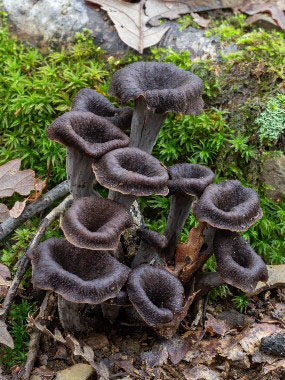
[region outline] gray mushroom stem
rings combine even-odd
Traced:
[[[82,320],[81,316],[81,312],[83,308],[85,305],[71,302],[64,299],[62,296],[58,295],[58,310],[60,321],[64,329],[68,331],[77,331],[77,332],[86,330],[86,326]]]
[[[142,264],[148,263],[149,264],[155,263],[155,265],[162,266],[164,266],[165,263],[159,251],[146,242],[142,240],[136,255],[133,261],[132,262],[131,267],[134,268]]]
[[[137,197],[133,195],[129,194],[124,194],[111,190],[109,192],[108,199],[110,199],[119,203],[126,207],[129,211],[132,205],[135,201]]]
[[[141,96],[135,100],[135,107],[132,120],[131,127],[130,142],[129,147],[136,147],[150,154],[151,154],[161,127],[167,115],[166,112],[161,114],[155,112],[155,109],[148,107],[146,102],[143,96]]]
[[[94,160],[93,158],[83,154],[73,147],[67,147],[66,163],[66,167],[67,175],[69,186],[70,191],[74,199],[82,197],[97,195],[93,187],[96,180],[92,168],[92,163]]]
[[[190,212],[191,207],[194,197],[189,195],[187,196],[180,194],[175,194],[171,196],[170,210],[167,221],[166,229],[164,234],[168,242],[166,247],[163,252],[165,257],[166,261],[170,260],[174,257],[177,244],[184,225],[187,218]]]

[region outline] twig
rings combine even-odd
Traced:
[[[24,380],[29,380],[32,371],[34,366],[34,364],[38,354],[41,332],[40,330],[37,330],[32,333],[29,345],[29,349],[25,366],[23,370],[23,373],[19,373],[18,378]],[[49,319],[56,300],[56,296],[51,292],[47,292],[45,297],[43,301],[38,315],[36,319],[48,321]]]
[[[29,261],[28,257],[33,251],[39,243],[48,226],[55,220],[59,217],[61,213],[65,211],[70,205],[72,201],[72,196],[70,195],[67,197],[43,219],[34,237],[28,247],[23,257],[20,261],[18,269],[16,274],[8,291],[0,311],[0,317],[4,322],[6,319],[7,313],[10,306],[14,298],[19,285],[23,277],[29,266]]]
[[[31,204],[26,207],[21,215],[17,218],[9,218],[3,222],[0,226],[0,242],[4,241],[5,238],[18,227],[22,224],[27,220],[48,207],[56,200],[67,195],[69,192],[68,181],[65,181],[60,184],[45,194],[35,202]]]

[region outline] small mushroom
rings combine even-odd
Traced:
[[[93,187],[94,177],[91,164],[94,160],[99,158],[107,152],[113,149],[124,147],[129,144],[129,138],[118,128],[109,121],[102,117],[94,115],[90,112],[72,111],[64,114],[57,118],[47,129],[47,134],[50,139],[59,142],[67,147],[67,174],[69,181],[70,191],[75,199],[84,196],[94,195]]]
[[[141,228],[137,230],[137,235],[140,237],[141,241],[139,248],[135,257],[132,263],[132,269],[144,263],[150,263],[154,256],[158,255],[160,258],[162,250],[167,246],[167,241],[166,237],[161,235],[155,231],[149,230],[146,228]]]
[[[214,239],[214,252],[217,263],[217,270],[224,281],[224,282],[244,291],[249,293],[253,292],[259,280],[260,281],[268,281],[268,273],[267,268],[262,259],[238,233],[224,230],[217,230]]]
[[[71,110],[76,111],[92,112],[96,115],[101,116],[105,118],[111,122],[116,126],[123,130],[130,128],[132,119],[133,111],[130,107],[117,108],[105,97],[99,93],[92,89],[86,88],[82,88],[73,99]]]
[[[167,64],[160,62],[135,62],[117,71],[113,76],[110,85],[109,94],[121,100],[123,104],[132,99],[135,99],[135,108],[131,127],[130,146],[139,148],[149,153],[151,153],[160,129],[166,117],[168,112],[173,112],[185,114],[198,114],[202,112],[203,108],[203,101],[201,95],[203,88],[203,82],[199,77],[192,73],[180,69],[176,66],[172,64]]]
[[[184,290],[182,285],[178,279],[164,269],[144,264],[139,266],[132,270],[129,276],[127,284],[127,292],[130,300],[141,318],[151,327],[158,328],[172,321],[176,313],[181,312],[184,298]]]
[[[69,303],[82,304],[98,304],[103,302],[108,299],[116,297],[127,280],[130,271],[128,267],[120,263],[105,251],[97,251],[95,255],[91,250],[77,248],[64,239],[52,238],[40,244],[35,250],[31,258],[32,264],[32,282],[35,287],[41,289],[55,291],[59,296],[59,312],[64,328],[70,329],[74,328],[80,331],[81,327],[77,328],[75,322],[78,318],[74,309],[74,322],[73,326],[66,326],[67,314],[70,310]],[[72,323],[72,319],[68,318],[68,322]]]
[[[126,228],[132,227],[132,217],[125,207],[118,203],[111,200],[98,197],[83,197],[74,201],[71,207],[66,212],[61,221],[61,227],[67,240],[72,244],[78,247],[93,250],[115,250],[119,243],[120,236]]]
[[[170,209],[167,222],[165,233],[168,243],[164,251],[164,254],[167,260],[171,260],[174,256],[176,247],[185,222],[190,212],[192,203],[195,196],[199,197],[207,186],[213,182],[214,174],[208,167],[197,164],[192,164],[184,163],[182,164],[176,164],[169,168],[169,174],[170,178],[168,182],[169,190],[171,197]]]
[[[257,193],[253,189],[244,187],[243,187],[239,180],[230,180],[222,182],[218,185],[214,184],[208,186],[203,193],[199,200],[193,204],[193,215],[200,221],[206,222],[210,225],[217,228],[234,231],[245,231],[263,216]]]
[[[114,192],[109,192],[109,197],[123,204],[128,208],[134,201],[136,196],[146,196],[154,194],[165,195],[169,192],[167,186],[168,175],[167,171],[157,159],[149,154],[137,148],[122,148],[113,150],[104,155],[101,159],[93,163],[93,169],[98,183]]]

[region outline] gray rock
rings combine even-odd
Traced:
[[[269,336],[261,339],[261,341],[260,350],[265,353],[270,355],[282,357],[285,357],[285,336],[279,333],[273,336]]]
[[[43,52],[47,52],[51,49],[55,49],[59,47],[63,44],[67,44],[73,39],[76,32],[80,32],[85,28],[91,29],[94,39],[94,43],[100,46],[111,54],[125,54],[128,48],[120,39],[113,25],[104,12],[98,12],[94,6],[90,5],[83,0],[15,0],[3,0],[3,8],[8,14],[8,20],[12,33],[16,34],[20,40],[27,41],[36,46]]]
[[[108,54],[115,55],[124,55],[131,49],[121,41],[113,24],[105,12],[84,0],[7,0],[3,0],[3,8],[8,14],[8,19],[11,31],[22,41],[27,41],[36,46],[44,53],[58,48],[71,42],[76,32],[80,32],[85,28],[90,30],[94,39],[94,44],[99,46],[106,50]],[[204,31],[190,27],[181,32],[177,24],[170,23],[170,28],[159,44],[159,47],[171,48],[175,51],[180,52],[187,50],[191,51],[191,59],[198,58],[209,58],[215,60],[220,58],[220,51],[225,55],[237,51],[236,45],[232,44],[224,48],[216,37],[206,37]],[[202,1],[200,0],[192,4],[191,9],[195,11],[199,10],[212,9],[224,7],[237,2],[237,0],[222,0]]]
[[[221,53],[225,56],[231,53],[238,51],[236,44],[231,44],[225,47],[222,46],[221,42],[218,38],[214,37],[206,37],[204,30],[200,30],[190,27],[182,31],[179,30],[179,25],[172,23],[170,28],[163,38],[159,44],[159,47],[166,48],[170,48],[176,52],[181,53],[184,51],[190,51],[191,55],[191,60],[196,58],[205,59],[219,60],[221,57]]]
[[[285,156],[284,154],[280,156],[273,158],[269,158],[264,162],[263,167],[263,180],[265,184],[271,187],[271,189],[267,191],[267,196],[275,200],[285,197]]]

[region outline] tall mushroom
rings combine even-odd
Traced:
[[[180,235],[186,220],[189,214],[194,197],[199,197],[207,186],[213,182],[214,174],[208,167],[197,164],[192,164],[185,163],[181,164],[176,164],[169,168],[169,174],[170,178],[168,182],[169,190],[171,197],[170,209],[167,222],[165,233],[168,243],[164,251],[165,259],[170,260],[173,258],[178,241]]]
[[[130,147],[137,147],[149,153],[151,153],[160,129],[166,117],[168,112],[173,112],[185,114],[198,114],[202,112],[203,106],[203,101],[201,95],[203,88],[203,82],[199,77],[192,73],[179,69],[174,64],[167,64],[160,62],[136,62],[117,71],[113,76],[110,85],[109,94],[121,100],[123,104],[132,99],[135,99],[135,108],[131,126]]]
[[[59,314],[64,329],[82,331],[85,327],[80,318],[76,305],[91,304],[98,304],[103,302],[108,299],[116,297],[127,280],[130,271],[128,267],[120,263],[105,251],[95,251],[77,248],[64,239],[52,238],[40,244],[30,258],[32,262],[33,273],[32,278],[33,285],[37,288],[47,290],[52,290],[58,294],[59,300]]]
[[[93,163],[93,169],[98,183],[107,188],[113,191],[108,194],[110,198],[123,204],[129,209],[137,196],[146,196],[154,194],[165,195],[168,193],[167,183],[168,177],[167,171],[157,159],[149,154],[137,148],[122,148],[113,150],[107,153],[99,160]]]
[[[96,115],[103,117],[111,122],[118,127],[123,130],[130,128],[133,112],[133,110],[129,107],[116,108],[109,100],[99,93],[92,89],[86,88],[82,88],[77,94],[74,98],[72,104],[71,110],[76,111],[92,112]]]
[[[67,147],[67,159],[66,166],[70,189],[74,199],[84,196],[89,196],[94,195],[93,185],[94,179],[94,175],[91,164],[94,160],[99,158],[107,152],[113,149],[125,147],[129,144],[129,138],[118,128],[109,121],[90,112],[72,111],[64,114],[56,119],[47,129],[47,134],[50,139],[59,142]]]

